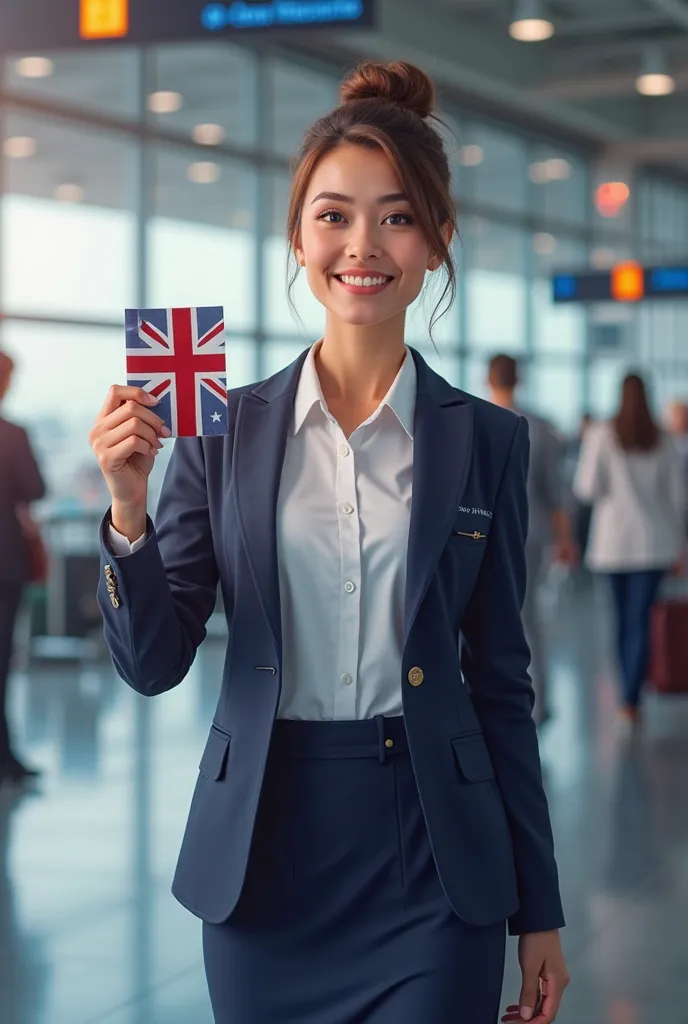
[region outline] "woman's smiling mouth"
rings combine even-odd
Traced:
[[[394,278],[389,275],[381,274],[373,274],[361,272],[354,274],[337,274],[333,275],[334,279],[338,281],[346,290],[353,294],[360,294],[373,295],[381,292]]]

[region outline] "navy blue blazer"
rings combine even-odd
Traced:
[[[413,489],[408,555],[402,687],[405,723],[421,800],[441,882],[456,914],[471,925],[484,925],[508,919],[511,934],[556,929],[564,923],[533,713],[533,693],[528,674],[529,657],[520,615],[525,586],[526,480],[529,442],[525,419],[449,386],[412,348],[417,370]],[[104,540],[109,512],[101,524],[102,570],[98,593],[106,639],[119,675],[142,695],[157,695],[181,683],[190,668],[221,586],[229,634],[221,693],[203,756],[173,884],[173,895],[194,914],[210,923],[227,920],[238,902],[246,869],[263,775],[280,694],[282,644],[276,537],[276,502],[303,354],[293,364],[261,384],[229,391],[229,436],[176,440],[147,544],[131,556],[114,557]]]

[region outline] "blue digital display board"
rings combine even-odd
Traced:
[[[618,268],[602,271],[562,273],[557,273],[552,276],[552,298],[555,303],[614,301],[638,301],[667,298],[688,297],[688,265],[681,266],[643,267],[639,269],[639,287],[635,288],[632,295],[620,295],[614,284]]]
[[[149,43],[217,38],[225,34],[278,32],[319,28],[363,27],[374,24],[375,0],[201,0],[0,0],[0,53],[15,54],[46,50],[117,43],[145,44]]]

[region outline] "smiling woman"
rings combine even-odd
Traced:
[[[377,65],[365,62],[342,84],[342,105],[316,122],[305,136],[294,175],[286,230],[297,262],[291,281],[292,288],[300,267],[306,267],[310,289],[330,312],[358,325],[388,322],[396,315],[404,319],[407,308],[421,292],[426,272],[444,268],[447,282],[431,318],[430,327],[451,306],[456,290],[456,272],[450,246],[456,227],[456,209],[451,192],[449,164],[440,135],[430,123],[435,101],[433,82],[417,69],[405,64]],[[354,298],[370,300],[379,297],[380,302],[353,302]]]
[[[325,333],[288,367],[259,384],[228,391],[228,437],[184,438],[170,458],[154,527],[147,521],[139,452],[151,461],[159,418],[135,396],[112,391],[90,436],[114,501],[103,523],[103,558],[110,589],[123,580],[116,610],[104,584],[99,601],[120,674],[140,693],[157,694],[184,679],[221,583],[232,643],[172,888],[181,903],[202,919],[206,973],[216,1024],[416,1024],[420,1021],[494,1024],[499,1012],[507,926],[519,936],[523,981],[519,1011],[509,1007],[504,1021],[532,1020],[541,984],[545,999],[536,1024],[554,1020],[567,978],[557,930],[563,922],[551,832],[540,768],[521,609],[525,579],[527,428],[525,419],[455,389],[408,344],[406,316],[430,274],[445,273],[443,301],[452,299],[456,277],[450,247],[456,224],[447,154],[430,118],[435,89],[423,71],[409,64],[363,64],[344,81],[341,104],[308,131],[295,172],[287,223],[291,251],[325,317]]]

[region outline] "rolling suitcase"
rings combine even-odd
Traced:
[[[672,577],[668,579],[662,587],[659,600],[653,609],[651,624],[651,646],[649,680],[650,686],[657,692],[668,694],[688,693],[688,579]]]

